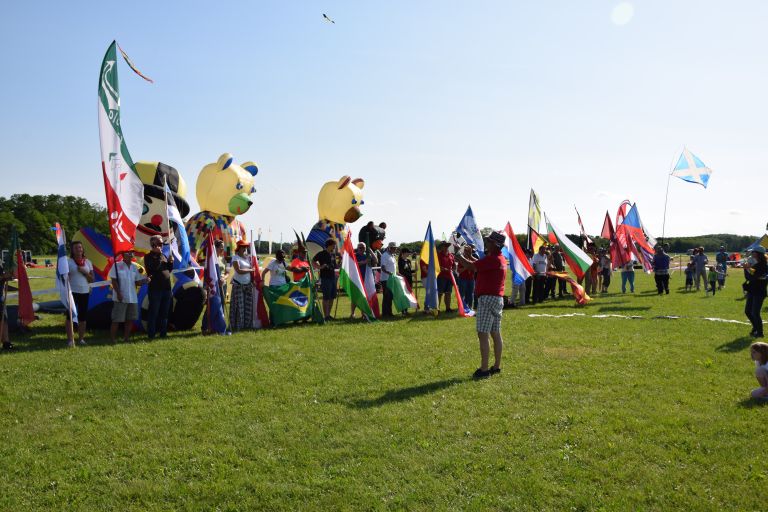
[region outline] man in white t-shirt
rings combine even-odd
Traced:
[[[543,245],[539,247],[538,252],[532,257],[531,262],[534,271],[533,282],[533,298],[532,302],[536,304],[544,301],[545,296],[546,274],[548,266],[548,258],[546,254],[546,247]]]
[[[123,259],[113,265],[109,273],[113,291],[113,306],[112,310],[110,336],[112,343],[115,343],[119,324],[124,322],[123,339],[125,343],[129,341],[133,321],[138,318],[138,311],[137,286],[147,282],[147,278],[142,275],[133,263],[133,251],[125,251],[123,255]]]

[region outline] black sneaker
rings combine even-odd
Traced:
[[[2,344],[2,349],[5,350],[11,350],[15,349],[15,347],[12,343],[8,342],[6,342]]]
[[[485,371],[480,368],[478,368],[473,374],[473,379],[482,379],[487,378],[491,375],[491,371],[489,370],[485,370]]]
[[[490,367],[489,370],[488,369],[490,375],[500,374],[501,370],[502,369],[494,367]]]

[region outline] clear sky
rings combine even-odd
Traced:
[[[714,170],[708,190],[673,178],[670,186],[666,235],[715,233],[762,234],[768,220],[767,70],[766,65],[768,1],[547,1],[272,1],[228,2],[7,2],[0,17],[0,158],[3,194],[74,194],[104,204],[97,127],[98,68],[109,44],[116,38],[140,70],[156,81],[147,84],[119,61],[123,132],[134,160],[160,160],[177,168],[188,183],[192,212],[198,211],[193,185],[200,169],[226,151],[259,164],[254,207],[242,218],[248,228],[288,239],[293,228],[307,232],[317,219],[316,196],[323,183],[346,174],[366,179],[364,216],[352,229],[369,220],[389,222],[388,239],[399,242],[420,240],[430,219],[437,234],[450,233],[470,203],[480,225],[501,228],[508,219],[520,233],[524,229],[530,187],[538,191],[544,208],[559,228],[572,234],[578,231],[573,205],[578,206],[589,233],[599,233],[606,209],[614,216],[621,199],[636,201],[645,225],[654,236],[661,236],[665,189],[671,162],[685,145]],[[324,22],[322,12],[337,23]]]

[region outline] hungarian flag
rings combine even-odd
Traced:
[[[280,286],[263,286],[262,290],[268,307],[273,324],[277,326],[296,321],[312,318],[315,310],[314,292],[309,275],[305,275],[298,283],[290,281]]]
[[[507,238],[506,245],[502,252],[509,262],[509,266],[512,271],[512,283],[518,286],[525,282],[527,278],[532,276],[534,272],[531,266],[528,258],[517,240],[509,222],[505,225],[505,233]]]
[[[563,252],[567,264],[577,277],[580,281],[593,263],[593,259],[568,238],[566,237],[564,233],[556,228],[545,214],[545,217],[549,232],[554,234]]]
[[[387,288],[392,292],[393,300],[393,304],[398,312],[402,312],[410,308],[417,309],[418,304],[416,299],[412,292],[411,288],[402,276],[395,274],[391,274],[386,282]]]
[[[347,231],[342,250],[342,261],[339,276],[339,286],[344,289],[353,304],[365,315],[368,320],[375,319],[373,312],[369,303],[362,277],[361,277],[352,245],[351,238],[351,231]]]
[[[253,328],[257,329],[269,327],[270,323],[269,317],[264,300],[263,294],[261,290],[263,287],[263,283],[255,245],[253,241],[251,243],[251,261],[252,269],[251,274],[252,282],[257,285],[252,287],[253,291]]]
[[[26,326],[35,321],[30,283],[26,271],[26,267],[23,260],[23,256],[15,226],[12,225],[10,256],[11,262],[11,266],[10,270],[17,280],[18,292],[18,320],[21,325]]]
[[[98,94],[98,118],[103,174],[113,253],[116,256],[125,251],[133,249],[136,227],[139,223],[143,207],[143,185],[136,171],[135,166],[126,146],[121,128],[120,107],[116,51],[116,42],[112,41],[101,64]]]
[[[431,226],[431,222],[429,222],[427,230],[420,254],[420,260],[426,268],[426,273],[422,273],[422,276],[425,280],[425,308],[430,309],[437,310],[438,305],[437,282],[437,277],[440,271],[440,267]]]

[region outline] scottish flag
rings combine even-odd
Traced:
[[[686,182],[698,184],[706,188],[711,174],[712,170],[705,165],[698,157],[685,148],[684,148],[671,174],[672,175],[681,179]]]
[[[484,247],[483,238],[477,225],[470,205],[467,210],[456,229],[456,232],[468,242],[474,244],[479,257],[484,257]]]

